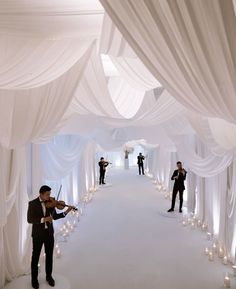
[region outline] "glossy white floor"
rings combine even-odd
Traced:
[[[61,259],[56,259],[54,268],[56,283],[55,288],[88,289],[218,289],[223,288],[223,282],[224,272],[231,271],[231,267],[222,265],[218,259],[211,263],[203,253],[204,248],[208,243],[206,235],[198,230],[193,230],[189,227],[183,227],[178,212],[173,219],[166,211],[170,204],[162,195],[155,190],[151,181],[144,176],[138,176],[135,170],[124,170],[112,169],[107,180],[113,185],[104,187],[97,192],[92,203],[88,205],[76,231],[71,235],[67,243],[61,243],[62,255]],[[25,276],[17,279],[6,287],[7,289],[22,288],[22,282],[26,282],[25,288],[30,288]],[[39,288],[49,288],[44,281]],[[235,280],[231,280],[232,287],[236,285]]]

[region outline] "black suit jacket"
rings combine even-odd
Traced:
[[[46,214],[44,217],[43,210],[39,197],[35,199],[29,202],[27,215],[27,219],[28,223],[32,224],[32,237],[38,237],[42,236],[43,230],[45,230],[45,223],[41,223],[41,218],[47,217],[51,215],[55,221],[57,219],[63,218],[65,217],[64,213],[59,213],[59,214],[52,208],[50,209],[46,208]],[[47,222],[47,226],[50,234],[53,235],[54,231],[52,223]]]
[[[145,158],[144,156],[137,156],[137,164],[143,164],[143,162]]]
[[[103,161],[99,161],[98,164],[100,168],[100,172],[105,172],[106,170],[107,165],[108,167],[108,163]]]
[[[175,170],[171,178],[171,180],[175,180],[174,187],[176,189],[180,189],[185,190],[185,187],[184,182],[186,178],[187,171],[185,171],[185,174],[181,173],[179,173],[178,170]],[[173,178],[176,177],[177,175],[178,177],[178,179]],[[178,172],[179,174],[179,176],[178,176]]]

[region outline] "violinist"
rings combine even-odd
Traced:
[[[144,175],[144,163],[145,157],[141,154],[143,153],[139,153],[139,155],[137,157],[137,162],[139,171],[139,175],[141,175],[141,169],[142,171],[142,175]]]
[[[99,162],[98,164],[100,168],[99,184],[102,185],[100,184],[105,184],[104,178],[105,179],[106,168],[109,164],[109,162],[105,161],[103,157],[101,157]]]
[[[57,213],[52,203],[52,199],[54,199],[50,197],[51,192],[51,188],[45,185],[40,188],[39,192],[39,196],[35,199],[29,202],[27,217],[28,223],[33,224],[32,229],[32,235],[33,247],[31,263],[31,283],[33,288],[39,288],[38,275],[38,264],[42,247],[44,245],[45,252],[46,256],[45,264],[46,276],[46,280],[51,287],[55,286],[55,282],[52,276],[53,262],[54,236],[53,221],[58,219],[63,218],[74,208],[72,206],[68,206],[67,210],[61,213]],[[62,204],[62,208],[66,207]]]
[[[175,180],[174,184],[172,197],[172,201],[171,208],[167,211],[169,212],[173,212],[175,207],[175,202],[178,191],[179,193],[179,198],[180,202],[179,207],[179,212],[182,213],[183,198],[183,194],[185,189],[184,180],[185,182],[187,172],[183,167],[181,162],[179,160],[177,163],[177,168],[174,172],[171,178],[171,180]]]

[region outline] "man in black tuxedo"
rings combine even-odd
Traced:
[[[99,184],[102,185],[100,184],[105,184],[105,179],[106,167],[108,166],[109,162],[105,161],[103,157],[101,157],[99,162],[98,164],[100,168]]]
[[[177,170],[175,170],[171,178],[171,180],[175,180],[173,189],[172,200],[171,208],[167,211],[170,212],[174,211],[175,206],[175,202],[178,191],[179,193],[180,204],[179,207],[179,212],[182,213],[183,198],[183,194],[185,189],[184,182],[185,181],[187,172],[185,170],[182,166],[182,164],[179,160],[177,163]]]
[[[44,245],[46,257],[45,264],[46,262],[46,280],[50,286],[55,286],[55,282],[52,276],[53,260],[54,238],[53,220],[64,218],[73,208],[69,206],[65,212],[61,213],[57,213],[54,208],[46,208],[45,202],[50,199],[51,188],[45,185],[40,188],[39,197],[29,202],[27,217],[28,223],[33,224],[32,229],[32,234],[33,248],[31,264],[31,279],[33,288],[39,288],[38,275],[38,264],[42,247]]]
[[[142,171],[143,176],[144,174],[144,165],[143,167],[144,163],[143,162],[145,158],[142,154],[143,153],[139,153],[139,155],[137,157],[137,162],[139,170],[139,175],[141,175],[141,169]]]

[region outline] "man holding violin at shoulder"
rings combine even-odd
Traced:
[[[175,207],[175,203],[177,194],[179,191],[179,198],[180,202],[179,207],[179,212],[182,213],[183,199],[183,195],[185,188],[184,181],[186,180],[186,176],[187,172],[183,167],[181,162],[179,161],[175,164],[177,164],[177,169],[174,171],[172,176],[171,179],[175,181],[174,183],[173,190],[171,208],[167,211],[169,212],[173,212]]]
[[[101,157],[99,162],[98,163],[100,170],[99,169],[100,174],[99,179],[99,185],[104,184],[105,184],[105,179],[106,167],[110,164],[107,160],[106,162],[103,157]]]
[[[39,197],[29,202],[27,217],[28,223],[32,224],[32,235],[33,247],[31,265],[31,280],[33,288],[39,288],[38,275],[38,264],[42,247],[44,245],[46,257],[45,263],[46,277],[47,282],[51,286],[55,286],[55,282],[52,276],[53,260],[54,238],[53,220],[64,218],[75,207],[69,206],[65,212],[59,213],[56,212],[55,208],[60,201],[58,202],[54,199],[50,197],[51,192],[51,188],[45,185],[40,188]],[[61,209],[65,207],[67,205],[62,205]]]

